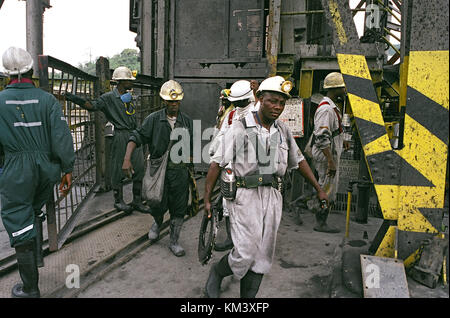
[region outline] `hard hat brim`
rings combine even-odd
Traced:
[[[284,96],[289,99],[289,98],[293,97],[290,94],[282,91],[273,90],[269,90],[265,89],[265,90],[258,91],[260,90],[258,90],[256,94],[258,98],[259,98],[262,93],[267,92],[273,93],[277,93]]]
[[[163,94],[159,93],[161,94],[159,94],[161,98],[167,101],[179,101],[183,100],[184,96],[184,93],[180,95],[176,96],[178,97],[174,99],[169,96],[167,96]]]
[[[324,89],[340,88],[345,88],[345,84],[340,84],[342,85],[332,85],[328,86],[324,85],[323,88]]]

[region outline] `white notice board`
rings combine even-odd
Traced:
[[[290,129],[294,137],[304,137],[304,118],[303,114],[304,104],[302,98],[292,98],[287,100],[283,113],[280,115],[279,120],[283,121]]]

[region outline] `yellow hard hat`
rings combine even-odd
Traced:
[[[260,94],[264,91],[271,91],[280,93],[286,97],[286,98],[290,98],[292,96],[288,93],[292,90],[293,86],[293,83],[289,81],[286,81],[283,77],[279,76],[274,76],[266,79],[262,82],[257,91],[258,98]]]
[[[323,89],[325,89],[338,88],[345,87],[345,85],[342,74],[338,72],[333,72],[331,73],[330,73],[325,77],[323,85]]]
[[[183,89],[179,83],[173,80],[169,80],[163,84],[160,90],[160,97],[165,100],[170,101],[179,101],[183,99],[184,95]]]
[[[119,80],[129,80],[134,81],[135,79],[135,78],[132,73],[132,71],[128,68],[124,66],[120,66],[122,67],[117,67],[114,71],[112,76],[112,80],[118,81]]]

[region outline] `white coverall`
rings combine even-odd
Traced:
[[[317,108],[314,117],[314,128],[315,142],[312,148],[313,162],[319,177],[318,183],[327,194],[331,203],[336,200],[336,195],[339,178],[339,168],[340,158],[343,148],[344,135],[341,131],[339,134],[340,122],[335,110],[339,113],[339,116],[342,121],[342,115],[339,109],[330,98],[324,97],[319,105],[325,102],[329,102]],[[327,176],[328,162],[321,149],[329,148],[336,166],[336,173],[334,177]],[[332,132],[336,132],[336,136],[332,137]]]
[[[236,198],[232,201],[228,201],[232,239],[234,246],[228,257],[228,261],[235,277],[241,279],[250,270],[256,273],[265,274],[270,270],[274,256],[277,232],[281,218],[283,200],[280,191],[269,185],[250,189],[241,187],[237,189]],[[241,121],[235,121],[232,125],[218,141],[219,145],[211,160],[217,163],[223,168],[232,160],[236,177],[242,177],[257,174],[274,174],[281,177],[286,173],[287,169],[298,168],[298,165],[304,158],[295,141],[288,127],[282,122],[278,120],[270,127],[270,132],[255,122],[254,115],[250,112],[245,118],[247,131]],[[255,143],[249,142],[251,140],[259,139],[260,145],[267,145],[262,151],[271,158],[267,166],[257,162]],[[266,148],[270,144],[270,150]]]

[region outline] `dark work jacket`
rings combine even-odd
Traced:
[[[138,147],[143,144],[148,144],[151,159],[159,158],[165,153],[169,145],[172,129],[167,119],[167,112],[165,108],[147,116],[142,123],[141,127],[134,130],[131,134],[129,141],[132,141],[136,143]],[[193,148],[193,122],[191,118],[179,110],[175,126],[175,128],[180,128],[182,127],[187,129],[189,134],[189,156],[192,156]],[[181,136],[178,136],[178,141],[181,140]]]
[[[132,130],[137,127],[136,114],[130,115],[126,113],[126,107],[125,103],[121,100],[120,95],[116,87],[113,90],[102,95],[97,99],[91,102],[93,106],[93,111],[102,111],[107,119],[109,121],[114,125],[114,129],[121,130]],[[134,107],[131,101],[128,106]]]

